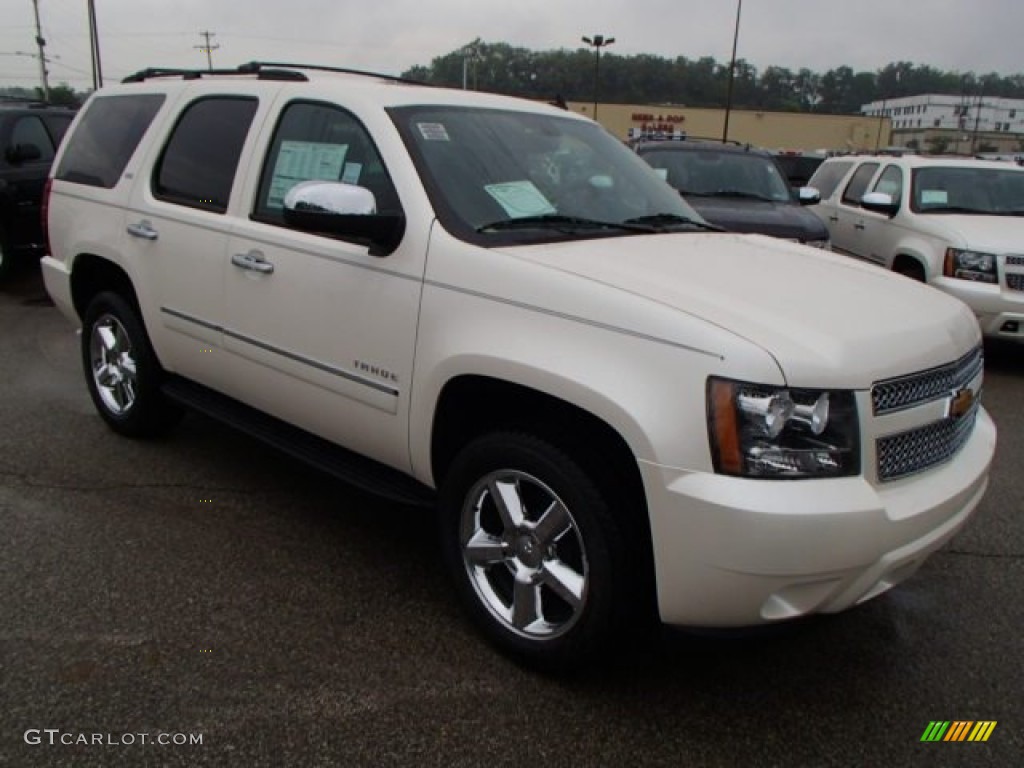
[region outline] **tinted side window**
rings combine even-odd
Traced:
[[[71,123],[73,116],[72,114],[58,116],[50,115],[45,118],[45,122],[48,128],[55,146],[59,146],[61,143],[67,130]]]
[[[157,94],[98,97],[91,101],[72,135],[55,175],[59,180],[109,188],[114,187],[165,98]]]
[[[899,204],[901,197],[901,193],[903,181],[903,174],[901,169],[897,166],[893,165],[889,165],[883,171],[873,188],[872,191],[887,194],[891,196],[894,203]]]
[[[184,111],[170,137],[154,172],[153,192],[156,197],[174,203],[222,213],[226,210],[240,155],[258,104],[257,99],[236,97],[210,97],[197,100]]]
[[[54,146],[42,121],[38,116],[24,116],[16,119],[12,128],[10,140],[10,146],[25,145],[32,145],[39,149],[40,155],[38,162],[51,162],[54,155]]]
[[[850,181],[844,190],[842,197],[842,202],[846,204],[859,206],[861,199],[867,188],[868,183],[879,167],[879,163],[863,163],[854,173]]]
[[[338,181],[363,187],[374,193],[377,213],[401,211],[398,196],[376,148],[366,130],[353,115],[337,107],[322,104],[295,102],[286,108],[277,127],[263,170],[254,215],[256,219],[278,224],[283,223],[283,202],[285,194],[298,182],[310,180]]]
[[[835,162],[822,164],[809,180],[807,185],[819,190],[822,200],[831,197],[839,183],[853,164],[852,162]]]

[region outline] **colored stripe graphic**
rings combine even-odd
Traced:
[[[988,741],[998,721],[930,721],[921,737],[920,742],[936,742],[940,741],[953,742],[961,742],[965,741],[980,742]]]
[[[922,742],[929,742],[941,740],[950,724],[949,721],[931,721],[925,731],[921,738]]]
[[[979,721],[970,735],[968,739],[970,741],[987,741],[998,721]]]
[[[971,725],[973,725],[973,721],[954,721],[951,726],[949,731],[943,741],[962,741],[966,736]]]

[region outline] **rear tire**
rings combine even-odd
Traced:
[[[12,250],[8,243],[6,234],[3,228],[0,226],[0,281],[5,280],[12,272],[14,268],[14,263]]]
[[[457,455],[443,483],[440,496],[442,549],[463,605],[484,635],[499,649],[526,664],[548,671],[563,671],[580,666],[604,653],[626,625],[630,605],[640,599],[630,592],[629,551],[609,504],[599,485],[574,458],[539,437],[513,432],[495,432],[472,441]]]
[[[160,390],[164,373],[153,351],[140,319],[130,304],[117,293],[104,291],[92,299],[85,314],[81,337],[81,353],[87,384],[94,403],[101,416],[114,431],[129,437],[147,437],[162,433],[179,420],[182,414],[181,409],[166,400]]]

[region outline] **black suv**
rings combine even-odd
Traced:
[[[738,144],[698,140],[642,142],[635,145],[635,151],[658,172],[709,222],[730,231],[762,234],[789,239],[820,248],[829,248],[829,235],[821,220],[801,206],[817,203],[820,197],[810,188],[792,189],[772,155],[765,151]]]
[[[44,187],[55,151],[75,114],[71,109],[41,104],[0,102],[0,280],[9,274],[15,256],[22,253],[40,255],[45,247],[41,223],[40,208]]]

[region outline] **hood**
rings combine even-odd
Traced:
[[[828,239],[828,231],[820,219],[796,202],[777,202],[738,198],[689,196],[685,200],[708,221],[729,231],[739,233],[754,233],[803,241]]]
[[[918,214],[919,220],[926,221],[946,233],[946,239],[953,243],[959,242],[960,246],[978,250],[999,253],[1024,253],[1024,217],[1017,216],[966,215],[958,214]]]
[[[718,233],[670,233],[504,248],[509,254],[662,304],[720,327],[754,343],[774,357],[791,386],[867,389],[876,380],[929,368],[953,361],[980,343],[980,330],[971,312],[962,302],[934,289],[876,267],[805,246],[761,236]]]

